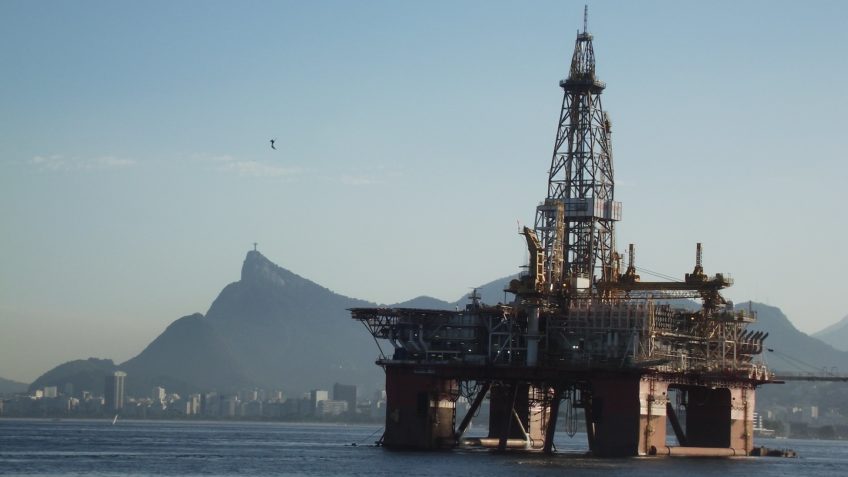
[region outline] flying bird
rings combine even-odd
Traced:
[[[275,140],[277,139],[270,139],[270,144],[272,149],[276,150],[275,144]]]

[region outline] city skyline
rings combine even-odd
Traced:
[[[211,419],[290,422],[295,421],[378,423],[386,416],[386,389],[379,389],[370,394],[360,392],[359,386],[337,383],[332,386],[332,390],[318,388],[299,394],[289,395],[281,390],[257,387],[222,393],[211,389],[184,394],[173,393],[161,386],[154,387],[149,396],[125,396],[124,408],[116,411],[109,404],[108,391],[101,396],[88,390],[76,390],[68,382],[64,386],[50,385],[25,393],[7,394],[0,402],[0,417],[23,418],[74,418],[111,420],[114,425],[117,420],[116,414],[124,420],[189,419]],[[838,389],[816,390],[817,399],[809,400],[810,392],[794,396],[803,384],[797,382],[778,386],[795,388],[779,395],[766,397],[767,404],[758,403],[759,412],[754,413],[754,437],[784,437],[845,440],[848,435],[848,419],[832,404],[843,402],[829,394]],[[468,413],[471,403],[466,396],[458,396],[457,407],[464,413]],[[490,399],[485,399],[476,416],[489,415]],[[106,374],[106,385],[108,389],[111,374]]]
[[[137,354],[177,317],[206,310],[222,287],[236,280],[243,255],[254,246],[276,264],[343,295],[388,304],[427,294],[451,302],[473,287],[516,272],[527,260],[515,223],[532,224],[536,204],[543,198],[561,93],[556,82],[565,77],[576,31],[582,27],[583,2],[345,3],[257,3],[250,9],[211,1],[199,9],[159,2],[147,4],[8,2],[0,5],[1,47],[9,73],[0,83],[8,94],[0,125],[0,215],[6,232],[0,236],[0,376],[27,382],[61,362],[95,355],[121,362]],[[696,242],[703,242],[706,273],[729,272],[737,282],[725,295],[736,301],[752,299],[779,307],[807,334],[837,322],[848,310],[838,299],[841,274],[848,261],[837,245],[848,226],[839,209],[846,121],[848,63],[841,51],[848,37],[843,27],[848,7],[840,2],[721,2],[707,5],[656,1],[639,3],[593,2],[589,8],[589,29],[594,35],[599,78],[607,83],[603,105],[611,113],[618,199],[624,204],[616,248],[635,242],[638,266],[680,278],[692,269]]]
[[[203,389],[181,394],[160,385],[152,388],[149,396],[127,394],[124,386],[129,374],[122,371],[114,371],[101,376],[103,385],[102,395],[91,389],[76,389],[73,382],[62,379],[51,381],[57,383],[39,387],[26,392],[0,393],[0,417],[52,417],[111,418],[114,424],[118,417],[142,419],[173,418],[238,418],[284,420],[311,418],[323,420],[330,419],[356,420],[381,418],[385,407],[385,390],[379,389],[373,393],[374,399],[359,399],[359,386],[351,384],[334,383],[331,390],[317,388],[300,394],[288,395],[283,390],[254,387],[224,392],[212,389]]]

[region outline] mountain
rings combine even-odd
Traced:
[[[0,395],[5,394],[11,394],[25,392],[28,388],[27,384],[14,381],[3,378],[0,378]]]
[[[87,360],[76,360],[64,363],[52,369],[35,380],[29,387],[29,393],[47,386],[57,386],[61,392],[67,384],[71,384],[76,392],[86,390],[99,395],[103,393],[105,376],[112,373],[118,369],[111,359],[88,358]]]
[[[796,329],[779,308],[755,302],[750,304],[751,308],[757,313],[757,322],[750,326],[749,329],[770,333],[764,344],[767,349],[763,354],[770,369],[780,372],[797,373],[811,373],[822,374],[825,370],[829,371],[835,368],[844,372],[848,369],[848,352],[839,350],[817,338],[808,335]],[[736,305],[740,308],[749,308],[749,302]]]
[[[427,296],[420,296],[413,299],[391,305],[388,307],[395,308],[409,308],[426,309],[449,310],[455,309],[455,304],[446,302],[442,300]]]
[[[358,385],[366,389],[382,388],[384,377],[382,370],[373,364],[379,352],[372,338],[360,323],[350,318],[349,308],[378,306],[373,303],[340,295],[274,264],[257,251],[249,251],[243,263],[240,280],[225,286],[204,316],[199,313],[178,318],[138,355],[118,366],[109,360],[79,360],[63,364],[42,375],[31,385],[32,390],[52,384],[62,388],[69,382],[78,391],[102,392],[105,376],[119,369],[127,372],[126,389],[130,395],[147,395],[156,385],[180,393],[214,390],[227,393],[251,387],[282,389],[293,397],[311,389],[326,389],[336,382]],[[424,296],[391,306],[398,307],[452,309],[466,306],[467,296],[453,303]],[[478,287],[478,292],[488,304],[503,301],[503,290],[512,277],[506,277]]]
[[[121,369],[128,373],[127,386],[138,395],[142,393],[146,395],[154,386],[162,386],[168,389],[185,391],[219,389],[228,390],[253,386],[255,381],[249,378],[249,370],[240,366],[226,338],[200,313],[180,318],[167,327],[165,331],[152,342],[137,356],[122,364]]]
[[[848,368],[848,352],[837,349],[815,337],[804,334],[795,328],[778,308],[754,302],[751,307],[757,312],[758,322],[748,328],[768,332],[763,357],[771,370],[779,374],[844,374]],[[840,415],[848,415],[848,391],[844,383],[830,382],[788,381],[782,384],[769,384],[757,388],[756,404],[761,413],[768,411],[783,419],[798,420],[796,410],[800,408],[810,409],[813,405],[820,408],[823,416],[829,413]],[[738,305],[747,308],[748,303]]]
[[[847,315],[836,323],[824,329],[813,334],[812,336],[821,340],[837,349],[844,351],[848,351],[848,315]]]
[[[376,305],[337,294],[274,264],[257,251],[250,251],[243,263],[240,280],[226,286],[212,304],[205,316],[198,314],[177,320],[140,354],[122,365],[128,374],[127,387],[139,386],[145,391],[158,384],[184,391],[217,389],[226,392],[253,386],[284,390],[295,395],[316,388],[326,389],[336,382],[376,388],[383,379],[382,371],[373,364],[378,352],[372,338],[349,314],[348,308]]]

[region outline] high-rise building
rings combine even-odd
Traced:
[[[220,417],[237,417],[237,410],[239,407],[239,401],[238,396],[235,395],[224,398],[220,401]]]
[[[348,385],[335,383],[333,387],[333,400],[347,402],[347,412],[352,414],[356,412],[357,398],[357,389],[356,385]]]
[[[200,402],[200,413],[206,416],[220,416],[220,403],[222,398],[215,392],[201,394]]]
[[[153,388],[151,395],[153,402],[163,402],[166,397],[166,388],[159,386]]]
[[[327,390],[311,390],[309,394],[310,404],[310,408],[311,414],[314,414],[318,407],[318,404],[321,402],[329,399],[329,394]]]
[[[47,386],[43,388],[43,397],[46,398],[56,398],[58,395],[57,386]]]
[[[201,402],[202,398],[200,394],[190,394],[186,399],[186,407],[185,411],[186,415],[191,416],[199,414],[201,409]]]
[[[347,412],[348,410],[348,404],[346,401],[336,400],[324,400],[319,402],[316,411],[316,415],[321,416],[338,416]]]
[[[124,393],[126,373],[121,371],[116,371],[111,375],[107,375],[105,379],[104,394],[105,406],[106,410],[113,411],[118,411],[124,408],[124,403],[125,393]]]

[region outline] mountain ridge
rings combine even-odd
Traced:
[[[26,391],[28,388],[28,384],[0,377],[0,395],[7,394],[12,394]]]
[[[812,336],[821,340],[837,349],[844,351],[848,351],[848,315],[847,315],[837,322],[811,335]]]
[[[780,309],[773,306],[755,302],[746,302],[736,306],[746,307],[750,306],[757,314],[758,320],[748,328],[769,333],[768,337],[765,341],[764,357],[770,368],[783,372],[808,374],[813,373],[822,373],[833,368],[848,370],[848,352],[837,349],[821,340],[806,334],[797,329]]]

